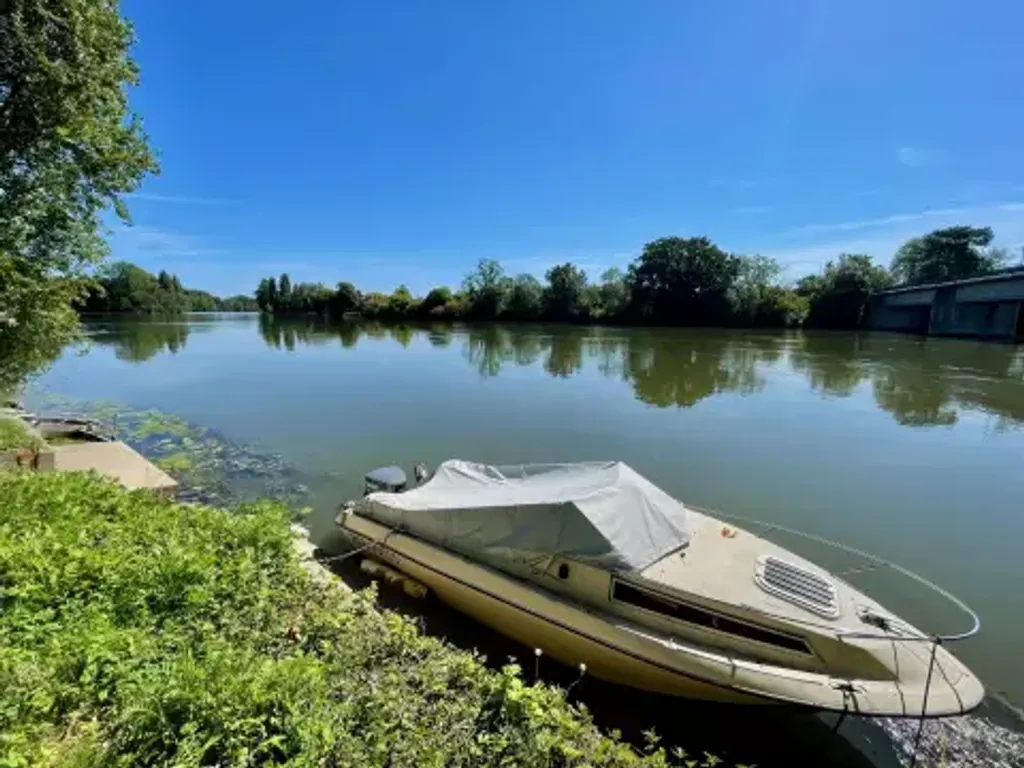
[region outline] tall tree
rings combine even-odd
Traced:
[[[587,287],[587,277],[583,270],[570,263],[565,263],[552,268],[545,274],[548,284],[544,293],[544,312],[553,319],[564,320],[571,320],[586,316],[585,298]]]
[[[0,389],[9,388],[46,366],[77,333],[78,323],[71,303],[84,297],[86,267],[101,260],[109,250],[101,235],[100,214],[110,207],[126,223],[129,216],[121,195],[136,189],[145,175],[158,170],[140,122],[128,106],[127,89],[138,82],[138,70],[128,54],[134,39],[130,24],[120,16],[115,0],[5,0],[0,3],[0,301]]]
[[[390,296],[388,302],[388,313],[395,316],[402,316],[408,313],[411,306],[414,300],[412,294],[406,286],[402,283]]]
[[[601,283],[595,287],[595,305],[591,311],[604,318],[613,318],[622,314],[626,309],[629,297],[628,283],[626,277],[620,269],[612,267],[606,270],[600,276]]]
[[[1005,250],[987,249],[993,238],[993,230],[988,227],[955,226],[934,231],[922,237],[909,240],[896,252],[891,265],[891,271],[898,282],[908,284],[923,284],[963,279],[987,274],[1003,266],[1006,260]]]
[[[724,321],[728,315],[728,292],[739,274],[739,260],[716,246],[706,237],[685,238],[667,237],[647,243],[638,259],[630,266],[629,278],[632,309],[641,317],[650,321],[683,325],[706,324],[711,325]]]
[[[274,277],[267,278],[267,299],[270,311],[274,311],[278,305],[278,290],[276,281]]]
[[[431,289],[427,295],[420,304],[420,312],[430,315],[438,315],[442,314],[445,308],[452,301],[452,291],[447,287],[442,286]]]
[[[514,319],[529,320],[537,318],[540,314],[542,308],[543,288],[538,280],[530,274],[521,274],[513,278],[509,293],[507,305],[508,315]]]
[[[287,273],[283,273],[280,277],[278,282],[277,297],[277,301],[275,307],[285,311],[290,311],[292,307],[292,288],[290,278]]]
[[[484,259],[479,261],[477,268],[465,278],[464,287],[470,306],[470,311],[475,315],[482,318],[491,319],[498,317],[505,309],[511,282],[506,276],[500,263],[494,260]]]
[[[339,317],[348,312],[352,312],[357,311],[360,303],[360,293],[351,282],[339,282],[331,304],[331,312]]]
[[[267,278],[262,278],[254,293],[255,299],[258,307],[261,312],[269,312],[272,308],[269,301],[269,282]]]
[[[797,288],[797,293],[806,297],[810,301],[806,324],[813,327],[836,328],[855,328],[860,325],[866,303],[871,293],[892,286],[892,277],[888,270],[874,263],[870,256],[859,254],[842,254],[836,262],[829,261],[819,279],[805,278]]]

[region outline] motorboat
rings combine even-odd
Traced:
[[[736,524],[683,504],[622,462],[496,466],[451,459],[430,474],[417,468],[418,484],[408,488],[401,468],[390,467],[367,474],[365,496],[342,506],[336,520],[344,536],[368,558],[426,587],[444,602],[518,642],[601,679],[655,693],[748,704],[786,704],[859,715],[931,717],[965,714],[983,701],[984,689],[978,678],[947,649],[948,642],[978,631],[976,615],[971,629],[956,636],[925,634],[831,572]]]

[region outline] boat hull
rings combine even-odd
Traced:
[[[936,648],[934,661],[937,672],[930,688],[905,677],[899,680],[854,679],[759,662],[724,652],[712,645],[698,645],[572,601],[525,581],[398,531],[347,509],[337,519],[342,532],[365,551],[367,556],[393,568],[427,587],[444,603],[519,643],[534,648],[572,668],[586,664],[586,674],[609,682],[659,694],[740,704],[772,704],[874,716],[901,717],[938,717],[963,714],[979,704],[984,692],[980,683],[943,648]],[[913,650],[918,664],[927,664],[927,649]]]
[[[801,704],[797,701],[787,702],[701,678],[676,668],[665,652],[647,637],[618,628],[597,614],[538,592],[526,585],[406,537],[401,537],[401,542],[374,547],[367,553],[370,557],[394,568],[424,585],[447,605],[507,637],[528,647],[541,649],[544,654],[572,668],[585,664],[587,676],[653,693],[737,704]],[[380,540],[374,523],[355,518],[362,526],[361,532],[342,526],[358,545],[366,546],[372,539]]]

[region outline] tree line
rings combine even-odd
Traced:
[[[887,269],[865,254],[842,254],[816,274],[808,275],[790,285],[781,282],[782,266],[769,257],[730,254],[705,237],[666,237],[648,243],[627,270],[609,269],[592,283],[583,269],[569,262],[550,268],[543,283],[531,274],[508,275],[498,260],[481,260],[456,291],[442,285],[417,298],[403,284],[390,294],[359,291],[351,282],[341,282],[333,289],[321,283],[292,283],[288,274],[262,279],[254,294],[260,311],[277,315],[312,314],[339,317],[353,313],[370,319],[417,319],[530,320],[704,326],[854,328],[860,326],[870,294],[897,285],[916,285],[978,276],[998,271],[1009,261],[1007,252],[989,247],[994,235],[989,227],[957,226],[934,231],[903,244]]]
[[[178,276],[161,270],[156,276],[138,266],[126,262],[116,262],[102,267],[87,286],[85,295],[78,306],[83,313],[174,314],[186,312],[226,312],[257,311],[258,305],[254,298],[242,295],[222,298],[201,290],[184,288]]]

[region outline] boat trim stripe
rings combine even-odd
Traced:
[[[573,628],[557,620],[541,614],[519,604],[506,599],[489,591],[468,583],[449,573],[423,562],[417,558],[400,552],[346,526],[346,531],[367,541],[377,544],[414,563],[419,566],[517,610],[554,625],[570,633],[584,638],[594,643],[670,673],[725,690],[738,691],[752,697],[818,711],[844,712],[848,710],[841,707],[833,707],[825,705],[814,705],[737,686],[730,686],[671,667],[655,660],[646,658],[619,646]],[[898,715],[877,715],[881,716],[900,716]]]

